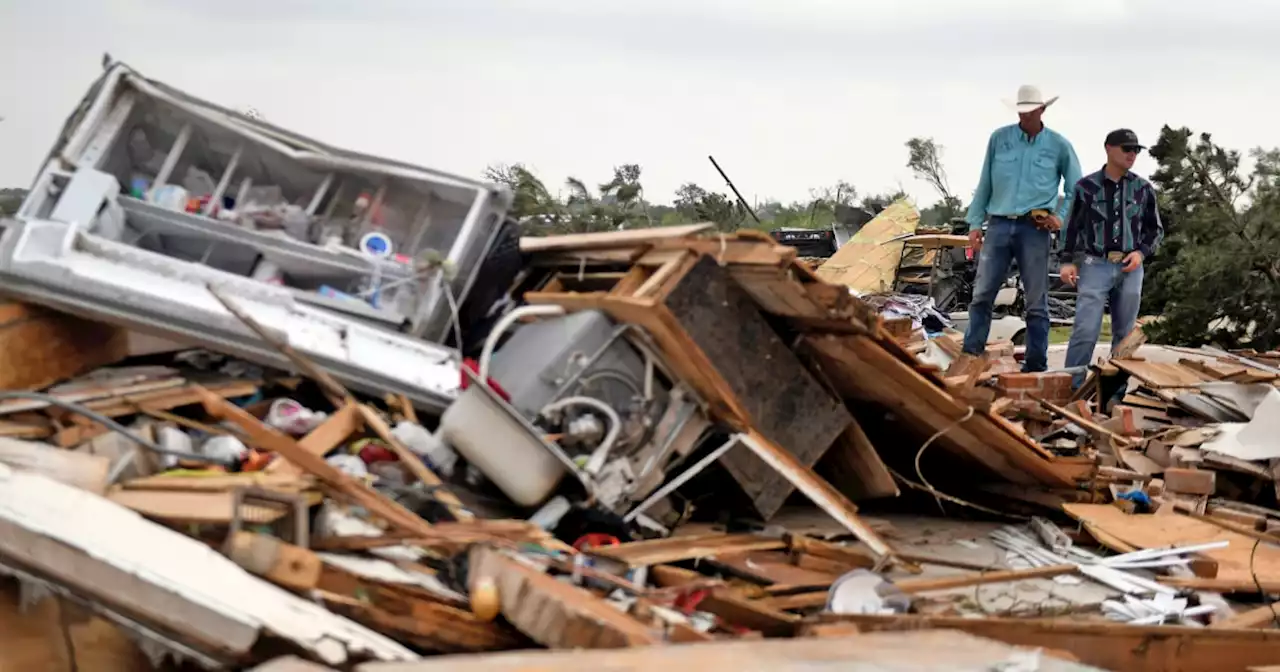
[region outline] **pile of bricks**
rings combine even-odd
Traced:
[[[1071,374],[1063,372],[1048,372],[1046,373],[1002,373],[997,376],[997,384],[1003,395],[1015,401],[1033,401],[1037,397],[1056,404],[1066,404],[1072,396]]]

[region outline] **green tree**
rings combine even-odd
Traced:
[[[1226,347],[1275,348],[1280,342],[1280,237],[1280,151],[1254,150],[1255,167],[1247,175],[1241,168],[1241,153],[1218,146],[1207,132],[1196,136],[1186,128],[1175,129],[1165,126],[1151,152],[1160,165],[1151,180],[1157,186],[1167,238],[1164,245],[1146,266],[1144,312],[1162,316],[1148,331],[1155,340],[1188,346],[1213,343]]]
[[[729,232],[742,228],[751,219],[745,208],[733,198],[724,194],[709,191],[694,183],[686,183],[676,190],[675,209],[691,221],[714,223],[718,230]]]
[[[513,203],[510,213],[517,220],[538,216],[555,216],[561,211],[561,205],[540,180],[524,164],[516,163],[508,165],[504,164],[491,165],[484,170],[484,178],[489,181],[507,187],[513,194]]]
[[[963,203],[951,190],[946,172],[941,159],[943,148],[931,138],[913,137],[904,144],[908,150],[908,158],[907,165],[917,177],[930,185],[939,195],[940,201],[921,212],[921,224],[931,228],[943,228],[951,219],[963,215]]]

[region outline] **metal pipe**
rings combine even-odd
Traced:
[[[134,434],[127,428],[112,419],[78,404],[66,401],[55,396],[37,392],[14,390],[0,391],[0,399],[21,399],[36,400],[60,407],[94,421],[121,435],[140,446],[155,453],[174,456],[179,459],[229,466],[234,466],[236,462],[220,460],[193,453],[170,450]]]
[[[757,224],[761,224],[761,221],[754,211],[748,204],[728,176],[721,168],[715,160],[713,156],[708,155],[708,158],[717,171],[724,180],[726,184],[732,191],[739,202],[742,206],[751,216]]]
[[[563,398],[553,402],[542,408],[539,415],[547,415],[571,406],[584,406],[598,411],[608,417],[610,428],[598,447],[591,454],[583,470],[591,476],[595,476],[604,465],[609,453],[621,432],[622,422],[616,411],[604,402],[592,397],[580,396]]]
[[[688,481],[722,456],[731,448],[739,443],[743,435],[735,434],[721,446],[713,451],[656,491],[652,494],[623,517],[623,521],[629,523],[636,519],[641,513]]]
[[[485,381],[489,380],[489,365],[495,346],[505,332],[518,320],[527,316],[539,316],[544,317],[559,316],[565,314],[564,308],[557,305],[528,305],[514,308],[502,317],[494,326],[485,340],[478,364],[479,376],[480,380]]]

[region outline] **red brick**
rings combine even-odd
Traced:
[[[1002,373],[997,376],[997,382],[1000,387],[1007,390],[1019,389],[1030,390],[1040,389],[1040,380],[1038,374],[1030,373]]]
[[[1078,400],[1072,404],[1071,410],[1076,414],[1087,420],[1093,420],[1093,414],[1087,402],[1083,400]]]
[[[1070,390],[1072,382],[1071,374],[1063,372],[1048,373],[1041,374],[1041,386],[1045,391]]]
[[[1118,409],[1121,422],[1121,433],[1126,436],[1141,436],[1142,432],[1137,426],[1133,408],[1121,405]]]
[[[1177,468],[1171,468],[1165,470],[1163,475],[1167,492],[1196,495],[1213,495],[1216,488],[1216,473],[1208,470]]]

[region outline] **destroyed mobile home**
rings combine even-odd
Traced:
[[[341,151],[206,104],[116,65],[77,111],[19,214],[0,233],[0,268],[11,300],[0,308],[0,563],[5,661],[24,669],[134,670],[179,665],[212,669],[321,670],[655,669],[664,665],[781,670],[817,664],[948,669],[1249,670],[1280,662],[1280,618],[1270,602],[1280,591],[1279,461],[1280,355],[1146,346],[1138,330],[1072,393],[1069,373],[1019,374],[1013,343],[993,343],[986,358],[960,357],[958,338],[921,304],[867,290],[892,284],[901,252],[869,239],[899,224],[872,220],[844,248],[864,253],[816,272],[764,233],[720,234],[703,225],[519,240],[518,254],[504,239],[504,193],[456,177]]]

